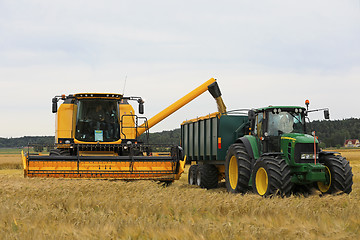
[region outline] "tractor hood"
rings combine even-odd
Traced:
[[[295,143],[314,143],[314,136],[306,134],[296,133],[286,133],[281,136],[281,140],[287,140],[291,141]],[[315,139],[315,142],[318,143],[318,141],[319,140]]]

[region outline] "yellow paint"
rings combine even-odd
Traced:
[[[259,195],[263,196],[266,192],[268,188],[268,177],[267,173],[265,169],[261,167],[257,170],[255,179],[256,183],[256,188]]]
[[[118,156],[118,154],[114,152],[104,151],[79,151],[79,155],[82,156]]]
[[[175,179],[175,180],[179,180],[180,177],[183,172],[184,172],[185,168],[186,160],[187,156],[185,155],[184,159],[179,162],[179,170],[177,174],[176,172]]]
[[[204,120],[213,118],[217,117],[220,118],[221,114],[219,112],[216,112],[200,117],[188,120],[182,122],[181,125],[183,125],[187,123],[201,121],[199,120]]]
[[[130,104],[119,104],[119,108],[120,116],[119,123],[122,119],[122,127],[120,130],[120,138],[123,139],[135,139],[136,137],[135,121],[135,117],[130,115],[135,115],[135,112],[133,108]],[[144,127],[144,133],[146,129]]]
[[[295,141],[297,140],[295,138],[287,137],[281,137],[281,139],[285,139]]]
[[[230,185],[232,189],[236,189],[238,182],[238,162],[236,156],[232,156],[230,160],[229,167],[229,179]]]
[[[27,163],[26,165],[27,159],[25,155],[23,149],[21,152],[21,156],[23,164],[23,169],[26,170],[27,168]]]
[[[153,162],[149,161],[145,162],[133,162],[132,164],[129,162],[116,162],[112,161],[104,162],[79,162],[79,171],[89,171],[86,173],[78,173],[77,168],[77,162],[75,161],[68,162],[60,161],[51,161],[47,162],[33,161],[29,162],[29,174],[25,173],[28,177],[43,177],[66,178],[106,178],[129,179],[161,179],[172,180],[179,179],[184,170],[186,159],[180,162],[179,171],[175,172],[176,167],[174,162]],[[63,174],[59,173],[51,174],[48,176],[35,173],[31,173],[31,171],[40,171],[73,171],[69,174]],[[144,173],[131,174],[131,171],[169,171],[174,173],[169,175],[150,173],[152,174]],[[103,171],[102,175],[96,172],[100,170]],[[115,171],[124,171],[120,173],[116,173]]]
[[[325,165],[326,171],[326,172],[329,176],[330,182],[329,180],[329,184],[326,184],[322,182],[317,182],[318,187],[321,192],[324,193],[325,193],[330,189],[331,185],[331,173],[328,167],[326,166]]]
[[[61,104],[56,115],[56,127],[55,136],[56,142],[58,142],[58,138],[73,138],[73,132],[75,120],[73,119],[74,117],[74,104]]]
[[[77,99],[108,99],[115,99],[120,100],[123,96],[122,94],[112,93],[78,93],[74,95]],[[103,95],[107,95],[109,96],[101,97],[95,95],[99,94]],[[87,95],[86,97],[84,96],[80,97],[80,95]],[[116,95],[119,97],[115,97]],[[94,96],[90,96],[93,95],[94,95]],[[114,95],[114,98],[113,96]]]
[[[150,119],[148,121],[148,128],[152,127],[173,113],[203,93],[208,90],[208,86],[215,82],[216,81],[213,77],[186,95],[156,115]],[[139,135],[140,135],[145,132],[145,128],[142,128],[138,130]]]

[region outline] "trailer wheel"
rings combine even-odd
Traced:
[[[243,143],[235,143],[237,144],[232,144],[229,148],[227,152],[225,164],[225,179],[227,191],[233,193],[245,193],[248,189],[249,182],[251,174],[251,160],[249,155],[247,152],[245,147]]]
[[[352,190],[353,180],[352,167],[350,167],[349,163],[343,156],[328,155],[323,157],[320,161],[324,166],[325,164],[326,170],[327,182],[318,182],[317,185],[318,189],[324,194],[329,194],[339,192],[341,192],[349,194]]]
[[[254,192],[262,196],[269,196],[278,194],[282,195],[289,195],[291,192],[293,186],[291,182],[290,168],[284,159],[271,157],[262,157],[255,165],[253,171],[252,179],[253,187]]]
[[[214,166],[216,165],[209,164],[205,164],[203,165],[198,165],[196,173],[196,184],[202,188],[210,189],[215,188],[217,188],[218,184],[218,169]]]
[[[188,181],[189,185],[196,185],[196,174],[198,166],[199,165],[191,165],[189,169],[188,176]]]

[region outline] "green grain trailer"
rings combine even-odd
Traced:
[[[267,196],[275,194],[288,195],[296,191],[309,191],[314,187],[318,188],[323,194],[339,192],[350,193],[352,189],[353,179],[352,169],[347,160],[338,153],[319,150],[317,136],[306,134],[306,126],[305,119],[310,111],[324,110],[325,118],[329,118],[328,109],[308,110],[302,107],[292,106],[270,106],[264,108],[254,109],[247,112],[241,111],[235,111],[224,113],[215,113],[202,117],[186,121],[181,124],[182,144],[187,160],[191,165],[189,169],[188,180],[189,184],[196,185],[208,189],[217,187],[219,181],[225,179],[227,190],[233,193],[244,193],[251,190],[263,196]]]

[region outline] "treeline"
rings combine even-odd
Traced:
[[[53,145],[55,140],[54,136],[24,136],[26,137],[14,138],[0,138],[0,148],[19,148],[28,146],[29,144],[44,145]],[[174,130],[166,131],[161,132],[151,133],[149,135],[148,143],[153,144],[167,144],[180,145],[181,132],[179,128]],[[147,142],[146,134],[143,134],[139,140],[142,141]]]
[[[50,145],[54,144],[55,139],[54,136],[23,136],[25,137],[15,138],[0,138],[0,148],[19,148],[28,146],[28,144]]]
[[[316,136],[318,136],[321,143],[321,147],[339,147],[343,146],[346,139],[360,139],[360,119],[354,118],[350,119],[338,120],[332,120],[314,121],[308,124],[307,130],[310,135],[313,130],[317,131],[316,132]],[[13,148],[24,147],[29,144],[39,144],[50,145],[54,143],[54,136],[40,136],[34,137],[27,136],[19,138],[0,138],[0,148]],[[180,129],[174,129],[174,130],[152,133],[149,134],[149,140],[148,138],[150,144],[169,144],[180,145],[181,132]],[[146,134],[143,134],[139,140],[146,142]]]
[[[315,121],[311,122],[308,128],[308,132],[310,133],[315,130],[317,136],[318,136],[321,143],[321,147],[338,147],[343,146],[346,139],[360,139],[360,119],[354,118],[349,119],[339,120],[333,120],[329,121],[325,120],[321,121]]]
[[[153,133],[150,133],[149,136],[148,143],[151,144],[165,144],[180,145],[181,134],[181,130],[179,129],[175,129],[173,130],[165,131]],[[146,135],[147,134],[143,134],[140,138],[141,141],[146,142],[147,142]]]

